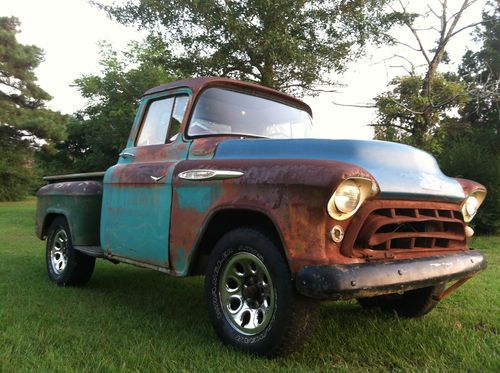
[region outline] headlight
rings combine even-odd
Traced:
[[[479,205],[477,198],[474,196],[470,196],[466,199],[465,204],[465,208],[467,215],[473,217],[477,212]]]
[[[335,192],[334,200],[335,206],[340,212],[345,213],[349,213],[355,210],[359,204],[360,198],[360,189],[354,181],[350,180],[347,180],[341,184]]]
[[[362,177],[352,177],[341,182],[329,200],[327,207],[328,213],[333,219],[340,220],[345,220],[352,216],[358,209],[364,201],[365,199],[378,193],[379,191],[377,184],[370,179]]]
[[[472,192],[464,201],[462,207],[462,212],[464,219],[466,223],[470,222],[473,219],[477,212],[486,195],[486,190],[479,189]]]

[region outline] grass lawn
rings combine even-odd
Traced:
[[[171,278],[163,274],[122,264],[115,265],[103,260],[98,261],[93,277],[86,288],[60,288],[50,282],[45,272],[44,244],[34,236],[34,215],[35,203],[34,199],[23,202],[0,204],[0,372],[35,371],[242,371],[282,370],[287,371],[437,371],[500,372],[500,237],[481,237],[474,240],[473,246],[482,249],[489,259],[489,269],[468,282],[438,306],[432,313],[421,319],[405,320],[362,309],[354,302],[323,303],[321,310],[321,323],[315,336],[303,351],[290,356],[273,360],[254,357],[222,345],[209,324],[203,297],[202,278]]]

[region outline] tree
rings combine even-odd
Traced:
[[[490,3],[489,7],[483,12],[483,20],[482,27],[477,31],[476,42],[483,44],[480,50],[475,52],[468,50],[463,57],[462,62],[458,72],[461,79],[469,85],[471,93],[470,99],[461,114],[472,126],[475,131],[485,132],[493,139],[498,150],[500,147],[500,4],[494,5]]]
[[[133,42],[124,53],[118,53],[107,43],[101,43],[101,73],[97,75],[86,75],[76,80],[75,84],[81,94],[87,101],[87,106],[75,114],[68,126],[68,139],[54,147],[47,147],[41,157],[47,168],[59,173],[63,171],[74,172],[101,171],[116,163],[120,151],[124,148],[133,122],[140,98],[146,90],[154,86],[181,78],[180,74],[172,69],[166,69],[156,62],[157,58],[165,58],[169,52],[157,46],[145,45]]]
[[[11,17],[0,17],[0,144],[0,177],[3,181],[0,190],[0,200],[9,200],[21,198],[28,193],[36,182],[34,178],[35,174],[33,166],[33,152],[44,142],[48,143],[62,139],[65,134],[66,117],[45,107],[46,102],[52,97],[37,85],[34,69],[42,62],[43,54],[40,48],[30,45],[24,45],[17,42],[16,35],[20,24],[17,18]]]
[[[416,73],[415,63],[408,58],[400,55],[396,56],[410,66],[407,70],[409,75],[395,79],[391,83],[395,87],[390,91],[376,97],[376,106],[379,111],[378,120],[373,125],[376,129],[376,137],[380,139],[391,139],[395,134],[399,141],[410,143],[419,147],[431,150],[436,143],[434,138],[444,119],[449,119],[450,109],[462,107],[469,92],[466,82],[458,82],[456,77],[451,74],[439,74],[438,69],[440,64],[447,61],[446,49],[450,41],[458,34],[483,22],[477,22],[461,26],[460,21],[464,13],[477,0],[463,0],[458,9],[454,12],[449,9],[447,0],[440,1],[441,9],[438,11],[428,5],[429,15],[436,17],[439,26],[431,26],[429,30],[437,32],[437,39],[433,47],[425,47],[421,35],[422,30],[415,25],[419,15],[410,13],[405,5],[400,0],[399,11],[403,14],[404,24],[414,38],[416,46],[399,41],[399,43],[419,53],[423,57],[425,70],[422,75]],[[411,93],[406,90],[408,85],[412,87]]]
[[[394,87],[389,91],[375,97],[375,104],[378,110],[376,121],[372,125],[375,130],[375,138],[380,139],[405,143],[425,149],[435,154],[439,154],[442,148],[442,137],[446,132],[447,127],[456,127],[460,121],[454,117],[454,111],[463,108],[468,99],[466,87],[456,74],[446,73],[448,74],[437,74],[433,77],[432,96],[432,105],[428,96],[421,94],[425,78],[418,75],[398,77],[389,82]],[[428,109],[432,106],[432,110]]]
[[[171,53],[165,61],[168,66],[174,57],[177,65],[187,75],[211,75],[231,77],[255,82],[291,93],[308,93],[320,91],[322,87],[335,84],[330,72],[342,72],[348,62],[360,55],[365,45],[371,41],[380,43],[388,40],[385,33],[393,23],[399,20],[398,14],[386,11],[388,0],[377,1],[355,0],[342,1],[320,0],[311,1],[281,0],[232,0],[222,1],[210,0],[204,1],[182,0],[130,0],[123,5],[97,5],[121,23],[149,31],[149,38],[157,43],[162,43]]]
[[[478,231],[492,233],[500,231],[500,4],[492,4],[483,12],[483,22],[481,28],[477,31],[476,42],[482,47],[477,51],[467,51],[464,56],[459,71],[460,78],[468,84],[470,94],[468,100],[459,112],[465,124],[449,130],[443,140],[443,147],[447,150],[441,154],[439,161],[446,173],[476,180],[487,186],[488,192],[487,198],[478,215],[474,220]]]
[[[492,233],[500,230],[500,68],[500,6],[496,3],[490,3],[485,7],[482,20],[461,27],[457,26],[461,15],[475,1],[464,1],[458,11],[448,16],[447,2],[442,0],[440,14],[430,7],[428,13],[440,19],[440,27],[430,27],[439,33],[437,43],[432,50],[425,50],[419,34],[420,30],[414,24],[414,19],[408,18],[407,26],[416,40],[418,47],[408,46],[419,52],[424,58],[425,73],[420,75],[416,73],[416,63],[404,56],[395,56],[407,63],[409,75],[393,80],[391,90],[380,95],[375,99],[378,110],[377,121],[373,124],[377,138],[403,142],[419,146],[434,153],[438,158],[441,167],[447,175],[477,180],[488,188],[488,195],[484,205],[472,223],[477,231]],[[446,46],[456,34],[472,27],[477,27],[476,40],[481,50],[466,52],[457,73],[441,73],[437,70],[441,63],[446,62]]]

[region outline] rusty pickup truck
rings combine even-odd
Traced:
[[[198,78],[161,85],[146,92],[142,99],[126,145],[116,164],[105,172],[45,177],[47,184],[37,192],[36,234],[46,240],[46,266],[50,280],[61,286],[82,285],[89,281],[97,258],[149,268],[174,276],[205,275],[205,293],[210,320],[221,341],[247,351],[263,355],[285,354],[300,348],[314,330],[321,300],[357,299],[361,307],[374,307],[404,317],[417,317],[426,314],[444,297],[487,265],[481,252],[468,248],[467,240],[474,232],[469,225],[486,195],[486,189],[476,182],[444,176],[432,155],[408,145],[378,141],[332,140],[313,138],[311,130],[311,108],[303,102],[283,93],[254,84],[221,78]]]

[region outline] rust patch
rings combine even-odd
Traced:
[[[475,190],[479,189],[482,190],[486,191],[486,188],[481,184],[471,180],[459,178],[455,178],[459,183],[462,187],[466,196],[468,195]]]
[[[63,194],[67,196],[70,195],[98,195],[102,194],[102,181],[68,181],[66,182],[61,182],[49,184],[42,187],[38,190],[36,194],[37,196],[52,195],[59,195]]]
[[[366,202],[352,219],[351,224],[352,228],[347,231],[342,246],[342,253],[347,256],[371,259],[399,259],[431,254],[435,255],[455,250],[467,250],[465,231],[465,224],[461,213],[459,204],[421,201],[374,200]]]
[[[343,178],[355,175],[372,178],[365,170],[350,164],[333,161],[280,159],[244,160],[193,160],[181,162],[175,168],[173,179],[172,219],[170,242],[170,260],[174,271],[182,272],[186,269],[176,267],[176,263],[182,263],[181,258],[191,259],[196,249],[202,250],[207,248],[197,248],[197,243],[200,235],[214,214],[222,209],[240,209],[257,211],[266,214],[275,225],[282,240],[291,270],[295,273],[301,266],[362,261],[358,258],[347,258],[340,253],[339,247],[332,242],[329,237],[330,229],[336,224],[347,226],[349,222],[337,222],[330,218],[326,210],[327,202],[334,190]],[[202,168],[240,171],[245,174],[240,178],[220,181],[191,181],[179,179],[177,175],[185,170]],[[208,204],[201,209],[191,204],[187,205],[181,200],[190,194],[184,191],[191,189],[194,193],[200,187],[214,188],[213,192],[207,193]]]
[[[189,150],[189,154],[188,159],[205,158],[212,158],[215,152],[217,145],[221,142],[228,139],[233,138],[226,136],[215,136],[213,137],[199,138],[193,139],[191,146]]]
[[[180,141],[177,141],[173,143],[153,145],[136,147],[136,155],[132,163],[139,162],[143,159],[147,159],[149,161],[169,161],[185,159],[184,158],[187,150],[188,144]]]

